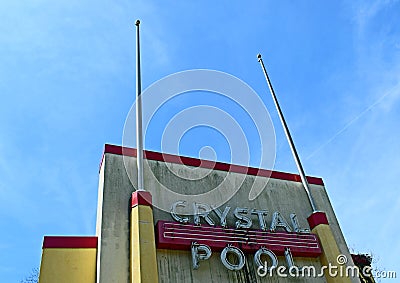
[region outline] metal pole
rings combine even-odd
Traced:
[[[140,58],[140,43],[139,30],[140,20],[137,20],[135,24],[136,26],[137,35],[136,42],[137,40],[136,57],[136,127],[137,159],[137,163],[138,185],[137,190],[144,190],[143,166],[143,148],[142,125],[142,110],[141,87],[141,81]]]
[[[284,130],[286,136],[289,144],[299,172],[301,179],[303,185],[306,192],[313,211],[313,212],[317,211],[314,201],[312,197],[307,179],[300,161],[300,159],[296,150],[294,143],[290,134],[289,129],[287,125],[280,107],[276,96],[271,83],[262,59],[261,54],[257,55],[259,61],[261,65],[271,93],[273,99]]]

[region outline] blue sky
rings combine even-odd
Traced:
[[[135,88],[135,37],[134,22],[139,17],[142,21],[142,74],[145,87],[167,75],[184,70],[199,68],[213,69],[229,73],[245,81],[258,93],[270,112],[276,131],[277,156],[274,170],[297,172],[256,57],[258,51],[262,54],[307,173],[323,178],[349,247],[356,252],[372,252],[378,269],[399,271],[397,262],[400,246],[397,220],[400,209],[400,195],[398,187],[400,136],[399,126],[400,116],[400,1],[256,1],[244,4],[238,1],[203,1],[197,3],[185,1],[16,1],[2,1],[0,12],[0,92],[2,99],[0,107],[0,223],[3,228],[0,238],[0,270],[3,282],[18,282],[40,264],[41,246],[44,235],[94,235],[97,199],[98,167],[104,143],[121,144],[125,119],[134,100]],[[181,154],[198,156],[197,150],[183,143]],[[216,146],[216,154],[224,157],[223,147]],[[147,149],[159,150],[156,144]],[[190,137],[181,140],[190,143]]]

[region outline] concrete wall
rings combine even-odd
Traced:
[[[212,282],[216,282],[220,283],[227,282],[239,283],[280,282],[326,282],[324,278],[278,278],[277,276],[269,277],[261,277],[256,274],[256,267],[253,260],[253,254],[246,255],[246,264],[242,270],[236,272],[228,271],[220,261],[220,253],[214,252],[209,260],[201,262],[199,269],[193,270],[191,263],[191,256],[190,251],[157,250],[157,256],[159,275],[159,282],[165,283],[174,282],[191,282],[195,283]],[[299,266],[310,265],[315,266],[318,270],[321,266],[318,258],[295,258],[296,264],[300,263]],[[286,266],[284,257],[278,257],[279,264]]]
[[[99,188],[99,196],[96,233],[99,239],[99,247],[97,277],[98,282],[110,283],[115,282],[122,283],[129,282],[130,276],[129,277],[130,231],[129,227],[131,210],[130,203],[130,198],[134,188],[130,182],[122,161],[122,156],[111,154],[105,154],[100,171]]]
[[[256,199],[250,201],[248,196],[255,177],[236,173],[231,173],[216,170],[207,175],[209,169],[199,168],[194,171],[189,167],[179,164],[169,164],[181,177],[175,175],[166,167],[167,163],[148,159],[145,163],[145,188],[153,195],[153,203],[161,204],[165,207],[170,207],[173,202],[179,200],[163,196],[163,185],[173,189],[177,192],[188,194],[195,192],[204,192],[221,184],[226,187],[241,185],[237,193],[223,205],[222,209],[227,205],[232,206],[232,211],[236,207],[244,207],[262,209],[267,209],[269,213],[266,219],[269,226],[273,211],[279,211],[290,222],[289,213],[296,213],[301,227],[308,227],[307,218],[312,211],[305,193],[300,182],[272,179],[268,182],[266,187]],[[123,156],[117,154],[105,153],[100,173],[97,234],[99,238],[98,275],[99,282],[129,282],[129,234],[130,196],[134,189],[129,178],[131,178],[136,187],[136,158]],[[257,278],[251,255],[247,255],[249,264],[240,272],[229,271],[221,264],[218,252],[213,252],[213,256],[206,262],[201,262],[199,270],[192,270],[189,251],[157,250],[157,258],[160,282],[290,282],[294,280],[298,282],[306,282],[301,279],[271,279],[267,281]],[[332,230],[341,251],[351,260],[346,244],[324,187],[320,185],[311,185],[311,191],[319,210],[325,211]],[[173,220],[169,213],[154,207],[154,220]],[[319,260],[310,258],[295,258],[295,263],[301,266],[311,263],[316,266],[320,265]],[[228,225],[234,227],[233,214],[228,215]],[[203,174],[208,176],[199,180],[187,181]],[[257,218],[253,216],[253,227],[258,228]],[[326,282],[322,277],[311,282]],[[219,219],[213,214],[210,214],[217,224]],[[267,178],[261,177],[261,183],[266,182]],[[188,202],[188,214],[191,210],[191,204]],[[223,189],[221,195],[214,197],[223,199]],[[279,262],[284,262],[284,258],[279,258]]]

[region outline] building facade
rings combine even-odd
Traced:
[[[136,191],[137,179],[136,150],[112,145],[106,145],[100,167],[96,235],[92,237],[44,237],[40,282],[262,282],[360,282],[354,270],[354,264],[321,178],[308,177],[311,193],[319,211],[313,211],[298,175],[221,163],[147,151],[145,155],[144,179],[145,191]]]

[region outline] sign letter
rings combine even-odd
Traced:
[[[275,231],[277,227],[280,227],[285,229],[287,233],[292,231],[290,227],[284,217],[278,212],[274,212],[272,217],[272,221],[270,229],[271,231]]]
[[[249,228],[252,226],[252,220],[248,217],[241,215],[242,214],[247,214],[248,212],[248,208],[241,208],[237,207],[234,211],[234,216],[238,219],[240,220],[236,221],[236,227],[237,229],[242,228],[248,229]]]
[[[220,221],[220,225],[225,228],[227,227],[227,225],[226,218],[228,213],[230,209],[230,206],[226,206],[223,212],[220,211],[219,208],[214,208],[214,210],[213,210],[218,217],[219,217]]]
[[[267,229],[267,227],[264,218],[268,213],[268,211],[266,210],[260,210],[252,209],[251,214],[256,214],[258,217],[259,225],[261,230],[266,231]]]
[[[201,225],[200,221],[200,217],[203,217],[206,222],[211,226],[214,226],[214,222],[213,221],[209,216],[210,210],[211,212],[211,207],[207,204],[197,203],[193,203],[194,213],[194,224],[197,225]],[[203,210],[201,213],[200,210]]]
[[[299,224],[297,219],[297,215],[295,213],[291,213],[293,214],[290,214],[291,221],[295,232],[298,233],[309,233],[310,231],[309,229],[305,228],[301,228]]]
[[[212,253],[210,247],[206,245],[202,244],[199,244],[195,242],[193,242],[191,246],[192,262],[193,269],[198,269],[199,267],[199,261],[202,260],[202,261],[205,260],[209,259]]]
[[[275,254],[270,250],[264,247],[262,247],[255,253],[254,257],[254,261],[258,268],[257,267],[258,272],[263,271],[263,275],[265,272],[265,274],[276,268],[278,264],[278,260]],[[264,264],[261,260],[261,256],[264,255],[265,255],[269,257],[271,261],[271,265],[268,265],[267,261],[264,262]]]
[[[227,269],[234,271],[238,271],[242,269],[244,267],[245,263],[245,257],[243,253],[240,249],[233,246],[227,245],[229,246],[225,247],[221,253],[220,257],[223,264]],[[227,256],[228,252],[229,253],[236,255],[238,262],[237,264],[234,264],[228,261]]]
[[[182,217],[177,214],[176,213],[176,209],[178,206],[181,207],[186,207],[185,201],[180,200],[172,204],[170,213],[173,219],[177,221],[178,222],[183,223],[187,223],[189,222],[189,218],[187,217]]]

